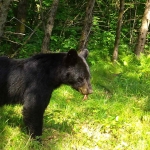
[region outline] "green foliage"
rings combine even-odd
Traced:
[[[26,30],[25,35],[20,38],[16,35],[11,33],[16,33],[16,25],[18,22],[16,18],[17,9],[18,1],[14,1],[9,12],[5,29],[5,33],[0,46],[0,55],[11,55],[17,51],[21,52],[15,57],[27,57],[35,53],[39,53],[41,48],[42,42],[44,35],[44,26],[46,25],[48,12],[51,6],[53,1],[43,0],[41,7],[39,1],[33,1],[29,0],[30,5],[28,5],[27,15],[25,24],[26,26]],[[67,51],[71,48],[77,48],[81,34],[82,30],[87,1],[81,1],[77,0],[69,1],[71,0],[66,1],[60,0],[59,5],[56,16],[53,30],[52,35],[50,38],[50,51]],[[93,14],[93,25],[90,34],[88,45],[88,50],[99,49],[100,53],[99,54],[104,58],[112,55],[113,51],[114,43],[115,36],[119,10],[119,1],[102,1],[98,0],[96,2]],[[121,38],[119,50],[119,54],[122,53],[128,54],[127,50],[133,52],[138,34],[138,30],[141,24],[141,20],[144,10],[145,1],[144,0],[131,3],[131,2],[127,0],[125,3],[125,11],[123,20],[123,24],[121,32]],[[24,45],[19,47],[11,42],[10,41],[16,42],[20,44],[24,43],[26,40],[32,33],[35,28],[41,20],[44,20],[42,24],[28,42]],[[149,34],[148,36],[145,48],[146,52],[149,53]]]
[[[55,35],[51,37],[51,51],[68,51],[70,49],[76,49],[76,47],[78,43],[78,41],[73,37],[75,36],[70,35],[70,37],[64,39],[64,37],[59,37],[59,39],[57,35]]]

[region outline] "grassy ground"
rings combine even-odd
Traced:
[[[104,61],[99,58],[98,52],[92,52],[88,60],[91,68],[92,82],[94,93],[87,98],[89,99],[83,102],[83,96],[79,93],[66,86],[63,86],[55,91],[51,99],[51,102],[46,111],[44,117],[44,123],[42,140],[42,144],[32,140],[30,138],[26,133],[21,114],[22,107],[18,105],[14,106],[5,106],[0,109],[0,150],[49,150],[149,150],[150,144],[150,87],[150,58],[143,56],[140,60],[136,60],[133,56],[123,57],[120,59],[120,63],[112,64],[107,60]]]

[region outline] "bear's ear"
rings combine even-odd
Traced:
[[[70,52],[67,53],[66,59],[66,63],[68,66],[71,65],[75,65],[77,62],[78,55],[76,50],[72,49],[68,51]]]
[[[85,58],[86,59],[89,53],[87,49],[83,49],[79,54],[81,56]]]

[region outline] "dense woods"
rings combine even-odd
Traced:
[[[13,1],[8,0],[0,2],[0,35],[1,39],[0,52],[1,55],[8,55],[11,57],[25,57],[41,51],[43,52],[52,51],[67,51],[72,48],[79,50],[86,48],[90,50],[99,50],[101,55],[113,57],[114,60],[118,58],[118,54],[131,52],[137,54],[135,55],[140,55],[141,52],[149,53],[149,34],[148,30],[149,22],[149,1],[141,0],[137,1],[131,0],[133,1],[125,0],[115,1],[85,0],[81,1],[77,0],[69,0],[61,1],[55,0],[51,1],[45,0],[17,0]],[[145,25],[146,29],[143,29]]]

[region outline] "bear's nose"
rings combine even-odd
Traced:
[[[91,89],[80,87],[79,90],[82,94],[87,95],[92,93],[94,91],[90,88]]]

